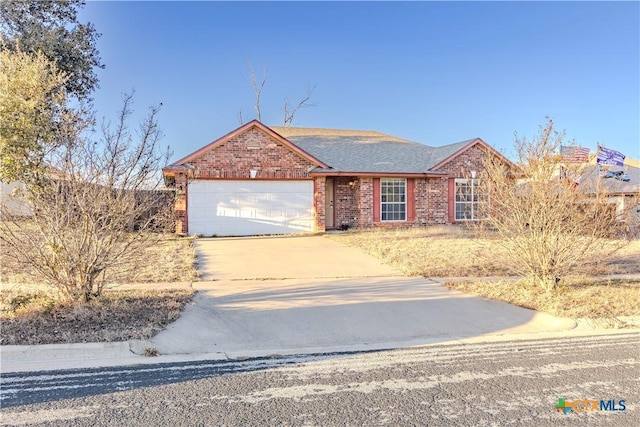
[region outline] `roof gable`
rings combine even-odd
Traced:
[[[224,144],[233,138],[255,128],[261,131],[301,157],[307,160],[318,167],[329,167],[325,163],[305,151],[258,121],[253,120],[223,136],[168,166],[164,169],[168,171],[182,168],[212,150]]]
[[[432,160],[433,163],[430,169],[437,170],[441,168],[465,152],[478,145],[495,156],[499,158],[506,164],[515,169],[516,165],[495,149],[486,143],[480,138],[476,138],[441,147],[439,148],[441,149]]]

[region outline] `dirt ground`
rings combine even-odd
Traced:
[[[194,294],[193,289],[130,290],[107,290],[99,300],[84,305],[73,305],[56,301],[50,294],[39,292],[30,293],[6,291],[0,294],[0,320],[2,324],[1,345],[21,345],[123,341],[131,339],[148,339],[177,319]]]

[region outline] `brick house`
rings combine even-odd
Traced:
[[[432,147],[377,132],[286,127],[268,127],[254,120],[163,169],[166,184],[176,190],[175,212],[177,232],[210,236],[296,233],[351,228],[422,226],[453,223],[476,219],[476,208],[482,201],[476,176],[482,169],[484,156],[489,154],[511,162],[479,138],[440,147]]]

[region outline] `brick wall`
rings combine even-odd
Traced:
[[[325,203],[326,181],[326,177],[316,177],[314,181],[314,189],[315,211],[316,231],[322,232],[326,231],[326,220]]]
[[[194,168],[194,178],[199,179],[215,178],[220,179],[250,179],[250,170],[257,170],[256,179],[309,179],[309,171],[314,165],[276,140],[270,137],[262,131],[256,128],[251,128],[246,131],[213,148],[190,163]]]
[[[437,224],[446,222],[446,180],[419,178],[414,179],[414,195],[415,217],[414,221],[396,222],[374,222],[373,217],[374,202],[373,189],[374,182],[372,177],[336,177],[335,181],[336,219],[336,227],[349,221],[350,227],[363,229],[372,227],[389,228],[401,228]],[[357,181],[353,189],[348,186],[349,181]],[[431,207],[439,208],[439,212],[434,213]]]
[[[359,228],[368,228],[373,226],[373,178],[367,177],[363,177],[358,180],[358,189],[359,189],[357,206],[358,212],[358,220],[355,226]]]
[[[358,204],[360,189],[359,179],[352,177],[336,177],[334,180],[334,195],[335,217],[335,227],[339,229],[344,224],[350,228],[358,228],[358,219],[360,211]],[[353,187],[348,184],[351,182],[355,183]]]
[[[412,179],[414,183],[414,194],[413,198],[414,214],[414,218],[412,221],[386,222],[381,221],[376,223],[372,223],[373,226],[379,228],[404,228],[424,226],[430,224],[429,217],[430,209],[430,205],[427,199],[428,189],[428,184],[429,180],[425,178],[407,178],[407,188],[409,185],[408,181]],[[407,212],[407,218],[410,216],[409,212]],[[409,208],[409,203],[406,207]]]
[[[174,207],[175,227],[176,233],[185,234],[188,232],[187,209],[187,194],[186,190],[187,184],[187,176],[183,173],[177,173],[175,178],[176,192],[176,198]]]
[[[449,178],[470,178],[473,170],[479,172],[483,169],[484,159],[486,155],[485,149],[478,145],[476,145],[456,157],[439,169],[448,172]]]
[[[414,191],[415,199],[414,203],[415,209],[415,224],[420,226],[429,224],[428,180],[426,179],[415,179]]]
[[[441,178],[439,177],[426,180],[426,195],[425,199],[427,208],[426,211],[426,223],[430,225],[439,224],[446,224],[448,221],[448,179],[445,177]]]

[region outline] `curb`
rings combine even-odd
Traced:
[[[92,367],[97,367],[117,361],[130,364],[135,364],[137,358],[141,357],[131,353],[129,342],[109,342],[105,343],[52,344],[34,345],[6,345],[0,346],[0,371],[3,375],[9,372],[32,371],[38,371]]]
[[[25,345],[8,345],[0,346],[0,356],[3,361],[22,361],[26,359],[35,360],[44,360],[75,359],[80,355],[85,358],[119,357],[130,354],[129,342],[109,342],[107,343],[93,343],[59,344]]]
[[[331,347],[316,347],[199,353],[161,354],[156,357],[150,357],[134,353],[136,346],[138,351],[148,346],[149,342],[144,340],[134,340],[125,342],[69,344],[54,344],[23,346],[0,346],[1,375],[34,372],[79,369],[97,369],[111,367],[214,360],[240,361],[259,357],[276,358],[313,354],[354,353],[426,347],[439,345],[488,343],[512,341],[523,341],[576,336],[631,334],[640,333],[640,328],[610,329],[600,329],[592,327],[577,327],[569,330],[541,331],[524,332],[515,330],[494,334],[466,337],[450,336],[443,340],[439,338],[431,340],[418,339],[398,342],[346,345]],[[566,323],[562,326],[570,326]]]

